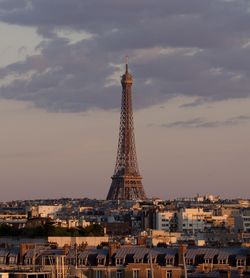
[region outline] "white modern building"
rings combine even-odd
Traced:
[[[158,230],[162,230],[167,231],[169,232],[173,230],[173,227],[175,223],[176,216],[176,212],[172,211],[165,211],[161,212],[156,212],[156,225],[155,229]]]
[[[177,213],[178,223],[178,231],[191,233],[193,234],[199,231],[204,231],[205,228],[211,226],[212,220],[212,211],[204,211],[203,208],[183,208]]]
[[[61,211],[63,206],[61,205],[39,205],[31,207],[31,211],[30,209],[31,215],[33,217],[41,217],[45,218],[49,217],[51,218],[55,218],[57,217],[57,213]]]
[[[235,231],[238,232],[240,231],[245,232],[250,232],[250,209],[243,209],[240,214],[235,216]]]

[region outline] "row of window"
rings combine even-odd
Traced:
[[[96,273],[95,278],[104,278],[104,270],[96,270]],[[140,278],[140,270],[138,269],[133,269],[133,276],[131,277],[136,278]],[[123,274],[122,270],[117,270],[116,273],[116,278],[123,278]],[[152,278],[152,271],[149,269],[147,269],[146,272],[146,277],[148,278]],[[166,271],[166,278],[172,278],[172,271]]]
[[[95,278],[103,278],[105,277],[104,272],[104,270],[96,270],[95,274],[96,272]],[[116,278],[123,278],[123,274],[122,270],[117,270],[116,273]]]
[[[85,259],[78,259],[77,262],[78,265],[87,265],[87,258]],[[72,259],[66,259],[66,263],[71,265],[75,265],[76,263],[76,262],[75,258],[70,258]],[[97,264],[100,265],[105,265],[106,261],[104,258],[100,258],[97,260]]]
[[[245,266],[246,264],[246,260],[244,259],[237,259],[237,266]],[[188,265],[192,265],[194,264],[194,260],[192,259],[186,259],[186,264]],[[226,264],[229,262],[225,259],[220,259],[222,260],[218,260],[218,264]],[[205,259],[205,264],[212,264],[213,262],[214,261],[210,258],[211,259]]]
[[[250,217],[243,217],[243,220],[246,221],[250,221]]]
[[[140,270],[136,269],[134,270],[133,271],[133,278],[140,278]],[[148,272],[146,272],[147,276],[145,277],[149,278],[152,278],[153,274],[152,276],[152,270],[150,269],[145,270]],[[168,271],[170,270],[166,271],[166,278],[172,278],[172,271]]]
[[[12,256],[8,258],[8,263],[11,264],[16,264],[17,262],[17,257],[14,257]],[[0,256],[0,264],[6,264],[7,260],[7,258],[3,256]]]
[[[186,264],[189,265],[193,265],[194,263],[194,259],[186,259]],[[227,260],[226,259],[222,259],[218,261],[218,264],[227,264]],[[205,259],[205,263],[208,264],[212,264],[213,262],[213,260],[211,259]]]
[[[186,225],[188,224],[183,223],[183,227],[189,226],[190,227],[194,227],[192,226],[198,227],[202,227],[202,224],[195,223],[194,225],[190,223],[191,224]]]
[[[174,264],[174,260],[173,258],[169,258],[167,259],[166,260],[166,265],[172,265]],[[116,261],[116,265],[122,265],[124,264],[124,260],[122,259],[117,258]],[[152,259],[152,263],[157,263],[156,262],[156,258],[154,257],[150,260],[150,258],[148,258],[148,264],[149,262],[150,264]],[[143,263],[143,259],[134,259],[134,263]]]

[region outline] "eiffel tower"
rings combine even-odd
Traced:
[[[140,175],[137,160],[135,142],[134,129],[133,122],[132,99],[132,91],[131,89],[133,81],[132,75],[128,71],[128,59],[126,59],[126,68],[125,72],[122,76],[121,80],[122,90],[121,112],[120,119],[120,124],[118,146],[117,156],[116,161],[114,173],[112,177],[112,182],[107,196],[107,200],[130,200],[147,199],[143,188],[142,182],[142,178]]]

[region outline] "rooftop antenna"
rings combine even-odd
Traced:
[[[150,277],[153,278],[154,278],[154,271],[152,258],[152,254],[153,240],[152,229],[150,229],[150,238],[151,236],[150,241],[150,249],[149,253],[150,257],[149,256],[150,260]]]
[[[187,273],[187,269],[185,256],[183,252],[183,261],[184,273],[184,277],[187,278],[188,277]]]

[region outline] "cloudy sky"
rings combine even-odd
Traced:
[[[147,195],[169,198],[209,193],[229,197],[249,197],[250,170],[250,4],[248,0],[131,0],[124,1],[110,0],[0,0],[0,33],[1,37],[0,52],[0,162],[1,200],[55,197],[88,197],[105,198],[110,184],[115,162],[119,123],[119,110],[121,94],[120,77],[124,69],[123,61],[125,56],[129,56],[131,71],[134,77],[133,94],[138,162]]]

